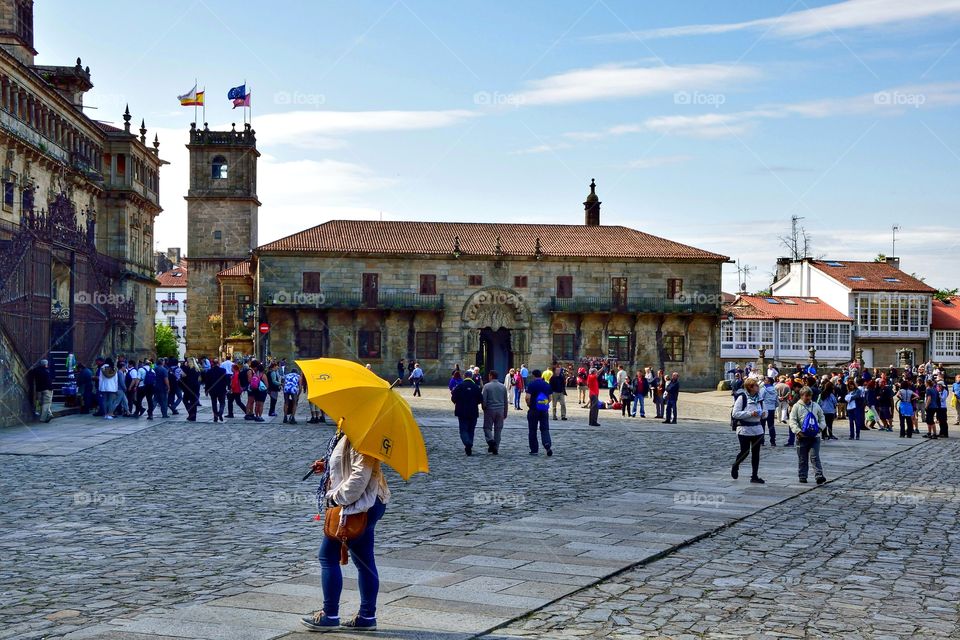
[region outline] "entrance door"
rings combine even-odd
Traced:
[[[480,347],[477,365],[481,367],[484,376],[491,370],[496,371],[501,379],[512,365],[511,337],[509,329],[501,328],[495,331],[488,327],[480,330]]]
[[[362,297],[364,306],[373,307],[377,306],[378,302],[378,274],[374,273],[364,273],[362,277]]]

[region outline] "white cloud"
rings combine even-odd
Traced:
[[[688,25],[647,30],[598,35],[588,38],[595,41],[616,42],[676,37],[719,34],[748,30],[761,30],[772,35],[791,38],[799,38],[854,29],[899,26],[920,21],[945,20],[960,18],[960,0],[847,0],[835,4],[788,13],[780,16],[733,23]]]
[[[357,133],[420,130],[449,127],[480,115],[480,112],[464,110],[435,110],[413,111],[390,110],[382,111],[332,111],[312,110],[266,114],[257,117],[254,127],[262,144],[277,145],[285,144],[298,146],[329,145],[334,138]]]
[[[628,163],[628,168],[635,169],[648,169],[666,166],[681,164],[691,160],[693,156],[685,155],[672,155],[668,156],[654,156],[639,158]]]
[[[759,71],[750,65],[736,64],[702,64],[694,65],[638,67],[622,65],[607,65],[565,72],[531,82],[528,89],[519,95],[521,105],[559,104],[651,95],[681,91],[697,91],[720,88],[759,77]]]
[[[617,125],[600,131],[572,132],[563,135],[569,139],[583,141],[630,134],[650,132],[666,135],[677,135],[701,138],[718,138],[746,134],[758,121],[794,117],[817,119],[839,116],[871,115],[876,117],[901,115],[912,110],[948,107],[960,105],[960,82],[900,86],[872,93],[842,98],[832,98],[789,104],[764,105],[754,109],[737,112],[658,116],[648,118],[641,122]]]
[[[571,145],[567,143],[555,143],[551,144],[545,143],[522,149],[520,149],[510,152],[511,155],[525,155],[545,153],[571,148]]]

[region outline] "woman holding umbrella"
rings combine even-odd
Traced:
[[[366,526],[362,534],[347,544],[358,573],[358,585],[361,599],[359,611],[351,621],[340,622],[339,605],[343,584],[340,563],[344,542],[325,536],[319,550],[323,596],[323,609],[303,618],[302,624],[312,630],[322,631],[341,628],[369,631],[376,630],[376,602],[379,589],[379,579],[374,556],[375,526],[384,514],[391,495],[382,472],[380,461],[359,452],[351,446],[350,440],[339,430],[329,441],[326,459],[315,461],[313,471],[322,474],[318,494],[318,503],[327,508],[340,506],[342,517],[366,513]]]
[[[355,362],[329,358],[320,359],[298,362],[310,402],[320,407],[337,422],[337,431],[328,443],[325,459],[313,462],[312,471],[323,474],[317,490],[318,507],[325,512],[324,525],[325,535],[319,551],[324,609],[302,619],[302,624],[313,631],[333,631],[341,627],[357,631],[376,630],[376,602],[379,589],[379,580],[374,557],[375,528],[385,511],[390,495],[381,466],[388,464],[406,481],[415,473],[429,473],[425,443],[408,403],[390,384]],[[357,568],[360,597],[359,613],[351,620],[340,623],[339,602],[342,591],[342,574],[339,565],[347,562],[348,550]]]

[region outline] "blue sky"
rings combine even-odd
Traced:
[[[41,64],[71,64],[78,55],[91,67],[95,87],[85,99],[92,117],[120,124],[124,104],[161,138],[161,155],[172,163],[161,174],[162,213],[156,225],[157,247],[186,246],[186,136],[194,109],[180,107],[175,97],[191,88],[196,76],[207,92],[207,118],[212,128],[243,120],[225,98],[228,88],[245,80],[252,91],[253,119],[260,150],[261,243],[337,217],[389,219],[581,223],[589,179],[597,179],[604,223],[626,225],[731,256],[755,268],[747,281],[751,290],[766,287],[791,215],[799,215],[812,237],[814,254],[851,260],[890,252],[891,225],[901,224],[896,247],[906,271],[917,271],[936,287],[959,286],[958,203],[960,199],[960,0],[922,0],[617,2],[613,0],[444,2],[420,0],[274,3],[246,1],[173,0],[157,3],[45,1],[36,3],[36,46]],[[736,268],[729,267],[724,282],[727,291],[737,287]]]

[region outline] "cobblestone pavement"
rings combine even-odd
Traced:
[[[311,425],[256,424],[239,420],[222,425],[182,422],[182,416],[65,456],[0,455],[0,558],[0,637],[55,637],[104,620],[129,617],[152,607],[208,600],[302,574],[314,561],[320,530],[312,517],[314,482],[299,482],[308,462],[319,455],[330,429]],[[729,457],[730,434],[722,425],[694,422],[669,426],[653,421],[626,421],[610,415],[601,430],[587,429],[575,408],[570,421],[555,423],[555,457],[528,457],[525,424],[519,412],[510,414],[502,455],[464,458],[450,407],[441,391],[415,406],[428,443],[432,474],[416,477],[407,485],[393,475],[394,500],[379,534],[384,549],[416,546],[449,534],[567,504],[584,503],[613,491],[633,490],[720,465]],[[64,417],[58,428],[69,429],[70,422],[95,418]],[[589,481],[584,481],[582,464],[588,459],[592,468]]]
[[[845,477],[842,489],[812,491],[759,512],[722,531],[653,562],[558,601],[489,637],[586,638],[813,638],[826,637],[869,638],[958,638],[958,600],[960,596],[960,530],[957,525],[960,508],[960,469],[957,465],[960,443],[942,440],[925,444]]]

